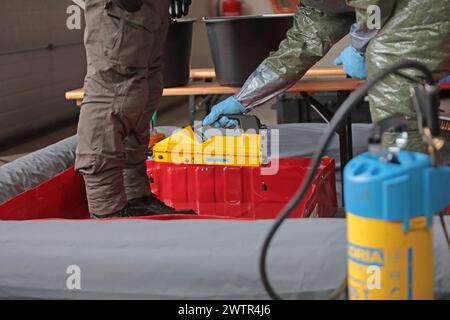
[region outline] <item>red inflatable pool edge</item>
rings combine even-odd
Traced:
[[[60,219],[72,219],[76,220],[83,219],[87,219],[90,217],[88,212],[84,182],[81,176],[75,171],[73,166],[58,175],[16,196],[0,205],[0,220],[13,220]]]

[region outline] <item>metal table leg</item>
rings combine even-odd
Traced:
[[[342,170],[348,162],[350,160],[353,158],[353,147],[352,126],[352,118],[350,113],[345,122],[340,129],[341,133],[342,139],[340,139],[340,147],[345,150],[341,150],[341,155],[345,155],[345,157],[341,159],[341,164]],[[342,92],[338,92],[338,98],[337,102],[339,108],[349,95],[349,92],[344,92],[340,91]]]
[[[347,163],[351,160],[352,156],[353,153],[351,149],[352,147],[352,138],[351,121],[347,119],[343,125],[339,128],[337,132],[339,136],[340,148],[341,163],[341,167],[342,171],[343,169]]]
[[[341,182],[342,186],[342,204],[345,205],[343,196],[344,192],[344,171],[345,167],[348,163],[353,157],[353,148],[352,125],[352,118],[350,114],[342,125],[338,132],[339,136],[340,150]],[[349,95],[349,92],[338,92],[338,107],[340,107],[345,100]]]
[[[353,146],[352,127],[352,119],[351,115],[350,115],[347,120],[347,136],[348,154],[348,159],[350,160],[352,159],[354,155],[353,150]]]
[[[289,95],[281,94],[276,99],[277,121],[278,124],[293,123],[297,123],[302,122],[302,110],[304,107],[301,100],[293,99],[289,98]]]
[[[189,96],[189,109],[190,125],[194,125],[197,110],[198,111],[205,111],[206,115],[209,114],[213,106],[217,104],[221,97],[221,95],[207,95],[203,96]]]
[[[189,95],[189,107],[188,105],[189,111],[189,122],[192,127],[194,124],[196,113],[196,96],[191,95],[190,97]]]

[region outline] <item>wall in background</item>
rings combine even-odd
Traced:
[[[85,72],[85,55],[82,42],[84,33],[80,30],[68,30],[66,26],[67,7],[73,3],[68,0],[1,0],[0,5],[0,69],[0,146],[11,143],[15,140],[27,136],[33,135],[47,128],[58,126],[61,122],[73,119],[78,115],[78,109],[64,98],[65,91],[81,86]]]

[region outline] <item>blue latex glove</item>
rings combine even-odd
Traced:
[[[339,57],[335,59],[334,64],[338,66],[343,65],[345,71],[350,77],[354,78],[365,79],[367,78],[366,63],[365,57],[358,52],[351,46],[343,50],[339,56]]]
[[[212,126],[218,128],[222,127],[227,128],[231,128],[237,126],[238,122],[235,120],[231,120],[225,116],[228,115],[242,114],[246,111],[245,107],[232,96],[221,102],[213,107],[210,113],[203,121],[203,126]]]
[[[441,80],[440,83],[450,83],[450,75],[446,77]]]

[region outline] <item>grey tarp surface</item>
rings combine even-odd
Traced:
[[[105,222],[91,221],[73,222],[69,221],[15,222],[0,222],[0,298],[81,299],[260,299],[268,298],[261,284],[258,271],[258,260],[262,241],[272,222],[268,221],[242,222],[232,221],[125,221]],[[345,219],[306,219],[287,221],[270,250],[269,273],[276,288],[286,298],[314,299],[325,298],[341,283],[345,275],[346,239]],[[440,228],[436,222],[435,253],[435,281],[437,298],[450,298],[450,255]],[[68,290],[66,284],[68,277],[67,268],[73,265],[80,267],[80,290]],[[446,223],[450,228],[450,218]]]
[[[150,221],[142,220],[105,222],[101,221],[57,221],[0,222],[0,298],[77,299],[262,299],[267,297],[260,282],[258,271],[258,259],[262,241],[272,222],[268,221],[243,222],[235,221]],[[321,220],[289,220],[283,227],[272,248],[269,263],[270,274],[276,287],[285,297],[311,299],[324,298],[339,286],[345,274],[345,221],[338,219]],[[60,168],[52,166],[60,162],[62,170],[73,163],[74,137],[22,160],[0,168],[0,182],[2,189],[6,182],[18,179],[22,188],[27,188],[34,181],[57,174]],[[281,156],[306,156],[314,151],[318,138],[326,126],[314,124],[280,125]],[[450,256],[440,229],[436,223],[435,256],[436,272],[436,290],[439,298],[450,298]],[[370,126],[366,125],[354,125],[355,151],[364,152]],[[77,265],[81,272],[81,290],[69,290],[65,284],[69,276],[66,272],[68,267]],[[336,138],[327,154],[331,156],[338,156],[338,144]]]
[[[75,147],[76,141],[75,137],[71,137],[60,142],[11,162],[0,167],[0,203],[4,202],[16,195],[36,186],[60,173],[69,167],[74,163],[75,155]]]

